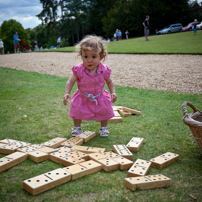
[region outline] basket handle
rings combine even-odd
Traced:
[[[186,106],[187,108],[187,106],[191,107],[194,111],[195,112],[200,111],[190,102],[187,101],[183,103],[182,108],[183,112],[183,116],[188,115],[187,112]]]

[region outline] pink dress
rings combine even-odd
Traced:
[[[107,66],[103,64],[100,62],[96,71],[94,74],[89,73],[89,71],[83,64],[79,64],[73,67],[72,69],[74,76],[78,77],[77,82],[77,86],[78,88],[71,98],[70,111],[69,116],[74,119],[86,120],[87,121],[92,120],[94,117],[95,121],[101,121],[110,119],[110,118],[114,117],[114,114],[112,106],[111,97],[108,91],[104,89],[105,81],[105,80],[109,78],[111,73],[111,69]]]

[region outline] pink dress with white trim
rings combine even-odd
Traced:
[[[78,88],[71,98],[70,111],[69,116],[74,119],[86,120],[87,121],[92,120],[93,118],[97,121],[101,121],[110,119],[110,118],[114,117],[114,114],[112,106],[111,97],[108,91],[104,89],[105,80],[109,78],[111,73],[111,69],[105,65],[100,62],[96,71],[94,74],[90,73],[88,69],[82,63],[77,65],[72,68],[73,73],[77,78],[77,86]]]

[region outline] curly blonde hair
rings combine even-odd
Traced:
[[[92,35],[88,35],[82,39],[76,46],[77,55],[80,56],[82,56],[82,53],[86,51],[87,50],[93,50],[97,51],[100,55],[101,56],[103,56],[104,61],[107,55],[106,43],[103,38],[98,36]]]

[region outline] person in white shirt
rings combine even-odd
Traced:
[[[4,47],[3,42],[0,38],[0,49],[2,56],[4,53]]]
[[[61,46],[61,35],[58,36],[57,44],[57,48],[60,48]]]

